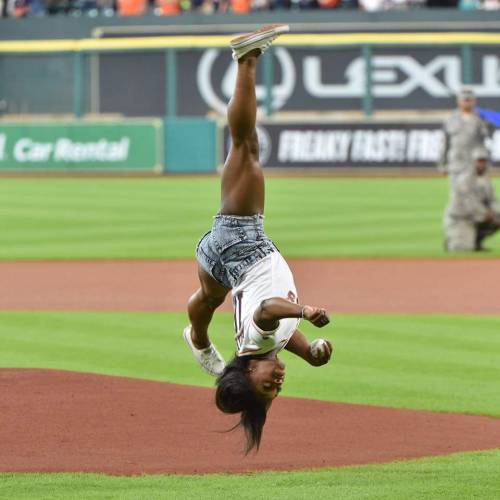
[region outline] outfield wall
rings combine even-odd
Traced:
[[[207,119],[178,118],[161,120],[85,121],[13,123],[0,122],[0,171],[32,172],[84,172],[203,173],[215,172],[227,156],[231,142],[228,128],[225,123]],[[267,119],[259,122],[258,129],[261,163],[266,168],[335,170],[344,168],[353,169],[419,169],[428,171],[435,167],[440,157],[443,138],[442,124],[438,121],[404,120],[285,120]],[[489,145],[494,165],[500,164],[500,130],[496,130]]]
[[[500,95],[500,33],[481,31],[453,32],[444,31],[422,32],[401,31],[387,33],[361,32],[335,33],[297,32],[293,26],[292,33],[279,38],[263,58],[257,77],[257,100],[268,116],[275,113],[348,112],[372,116],[381,111],[414,111],[445,110],[455,107],[455,95],[464,82],[472,86],[482,107],[496,109]],[[198,35],[146,36],[140,31],[133,36],[119,34],[102,38],[30,40],[0,40],[0,113],[7,116],[35,114],[83,116],[101,114],[116,114],[128,117],[205,116],[210,113],[223,116],[234,86],[236,68],[228,47],[230,35]]]
[[[163,120],[155,119],[100,121],[78,120],[66,121],[0,122],[0,172],[75,172],[158,173],[214,172],[221,161],[219,143],[220,130],[216,121],[207,119],[177,118]]]

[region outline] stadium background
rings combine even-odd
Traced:
[[[442,251],[441,217],[447,200],[447,180],[435,172],[442,120],[454,105],[454,94],[462,82],[474,85],[480,106],[496,110],[500,93],[498,13],[421,10],[376,14],[356,12],[257,13],[247,16],[183,14],[180,18],[53,18],[0,19],[0,172],[0,340],[0,365],[5,369],[58,369],[210,387],[211,383],[197,369],[178,337],[186,320],[181,304],[187,297],[184,287],[174,282],[170,271],[180,262],[188,262],[183,281],[191,283],[193,247],[217,210],[218,174],[228,143],[222,107],[230,94],[233,77],[227,43],[231,35],[265,22],[291,22],[293,31],[263,58],[259,77],[260,139],[268,181],[267,230],[296,268],[319,257],[325,274],[300,274],[300,284],[310,294],[322,286],[325,303],[331,303],[335,320],[328,335],[337,347],[337,359],[324,370],[313,370],[285,355],[290,375],[284,395],[328,401],[498,417],[500,413],[498,269],[499,238],[493,238],[489,254],[450,257]],[[7,498],[266,498],[270,491],[277,498],[457,498],[497,498],[500,454],[495,436],[489,450],[381,465],[245,475],[115,477],[87,474],[21,474],[50,470],[39,465],[43,450],[16,447],[17,435],[4,425],[3,440],[11,439],[0,454],[0,493]],[[215,320],[214,339],[228,358],[232,351],[231,315],[227,307]],[[494,161],[500,161],[500,134],[490,143]],[[143,262],[156,266],[150,274],[132,277]],[[117,269],[104,267],[125,265],[124,281],[112,280]],[[344,287],[339,275],[325,271],[346,264]],[[18,390],[15,379],[3,379],[6,393]],[[20,396],[12,406],[29,413]],[[23,452],[34,460],[16,465]],[[91,268],[97,273],[94,283],[87,280]],[[77,265],[91,264],[79,275]],[[316,333],[305,325],[309,338]]]

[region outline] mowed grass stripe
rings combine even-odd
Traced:
[[[64,500],[106,498],[110,500],[163,499],[188,500],[237,498],[252,500],[278,499],[289,500],[329,499],[350,500],[422,500],[426,499],[443,500],[497,499],[500,488],[500,449],[486,452],[459,454],[442,457],[379,465],[282,473],[267,472],[241,475],[157,476],[119,477],[91,474],[0,474],[0,491],[3,497],[15,500],[37,499],[42,500]]]
[[[197,241],[210,227],[213,216],[219,208],[219,178],[116,179],[2,179],[0,186],[0,259],[167,258],[191,258]],[[442,249],[442,215],[447,199],[447,179],[397,179],[269,178],[267,184],[266,231],[288,257],[383,256],[444,256]],[[497,236],[490,244],[494,249],[491,255],[500,255],[500,240]]]
[[[284,395],[326,400],[500,416],[500,393],[497,388],[500,377],[500,317],[445,316],[351,315],[334,316],[333,326],[319,332],[307,323],[301,326],[310,338],[324,336],[331,339],[335,346],[334,362],[322,368],[314,368],[286,352],[282,355],[288,366],[287,381],[283,391]],[[188,320],[183,313],[154,313],[0,312],[0,367],[44,367],[118,375],[211,387],[214,381],[199,369],[181,338],[181,332]],[[212,330],[213,339],[228,360],[234,351],[232,315],[217,314]]]

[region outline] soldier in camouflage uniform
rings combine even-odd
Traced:
[[[444,123],[444,143],[439,164],[438,169],[449,174],[450,182],[450,186],[453,190],[453,185],[460,174],[473,169],[473,162],[471,157],[471,153],[473,149],[480,146],[484,146],[486,140],[492,133],[493,127],[478,116],[474,110],[476,102],[472,89],[468,87],[463,87],[457,95],[457,101],[458,107]]]
[[[445,243],[447,251],[478,251],[483,250],[482,243],[485,238],[495,233],[500,227],[500,207],[496,199],[492,182],[487,172],[488,168],[488,152],[483,146],[472,151],[473,168],[472,172],[464,172],[458,175],[450,193],[450,201],[445,214],[444,226],[446,238]]]

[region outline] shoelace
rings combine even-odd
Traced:
[[[276,38],[276,36],[275,36],[270,40],[261,48],[261,52],[264,53],[271,45]]]
[[[206,352],[208,353],[203,353],[203,363],[208,370],[214,373],[215,373],[214,369],[215,367],[220,361],[217,356],[210,356],[210,353]],[[212,348],[211,353],[215,353],[215,352]]]
[[[202,353],[203,358],[211,362],[211,364],[212,364],[216,363],[219,359],[217,358],[219,358],[213,346],[211,346],[204,351]]]

